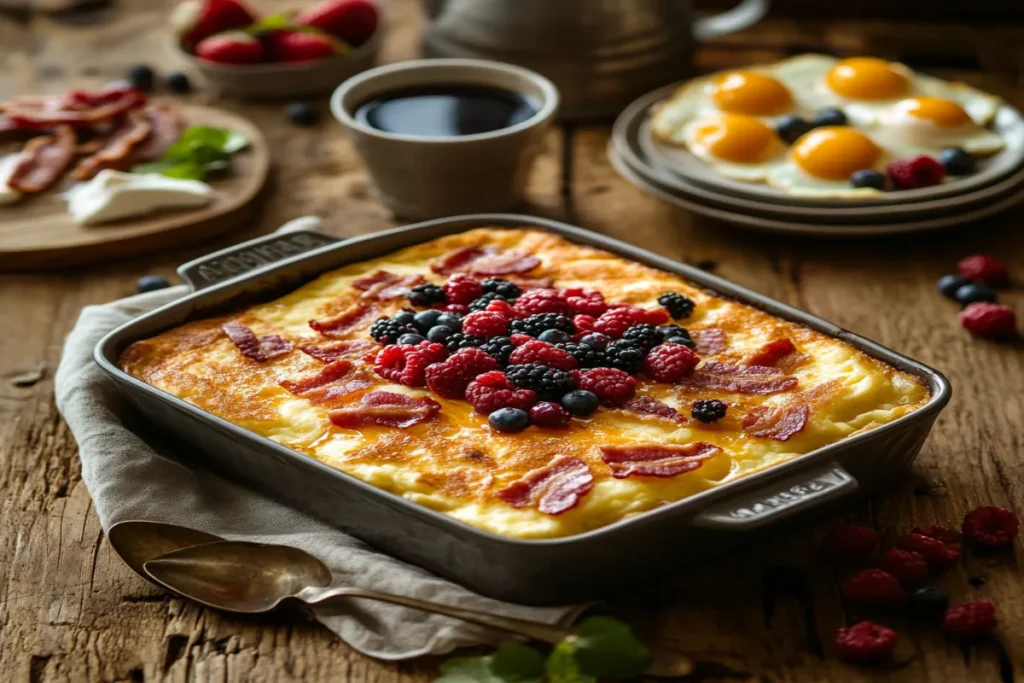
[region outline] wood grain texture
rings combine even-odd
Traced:
[[[704,666],[705,679],[784,682],[843,681],[1008,683],[1024,677],[1024,576],[1013,554],[973,557],[937,581],[957,600],[984,597],[1000,605],[1000,645],[963,650],[946,643],[933,628],[891,618],[905,639],[904,665],[887,670],[858,669],[839,662],[830,642],[836,626],[863,616],[846,610],[837,591],[842,575],[823,568],[814,557],[817,541],[834,520],[847,516],[875,524],[887,544],[915,525],[936,522],[955,526],[965,511],[980,503],[1003,504],[1024,514],[1024,397],[1024,346],[971,341],[956,325],[955,308],[934,293],[934,281],[966,253],[985,251],[1000,255],[1024,276],[1024,212],[1011,213],[958,231],[914,239],[827,243],[761,236],[698,218],[647,197],[616,176],[604,157],[609,127],[596,125],[552,131],[531,180],[527,212],[565,219],[688,262],[714,261],[723,276],[837,322],[942,369],[954,383],[955,395],[909,477],[883,494],[836,511],[830,518],[753,539],[749,547],[680,575],[671,585],[651,588],[620,608],[648,636],[715,662]],[[198,247],[175,249],[100,266],[43,274],[0,275],[0,493],[0,679],[13,681],[282,682],[288,681],[424,682],[437,672],[435,659],[390,665],[360,656],[323,628],[292,614],[256,619],[228,617],[169,597],[131,574],[111,553],[80,477],[74,442],[53,407],[52,378],[63,340],[83,306],[131,294],[137,277],[150,271],[170,275],[177,264],[219,246],[265,232],[298,215],[316,212],[334,235],[358,235],[393,226],[355,153],[333,121],[308,130],[289,126],[280,106],[215,102],[250,119],[264,132],[276,163],[268,200],[249,230]],[[46,18],[0,17],[0,98],[18,92],[55,92],[74,85],[97,85],[122,76],[126,65],[140,61],[173,68],[160,43],[169,0],[122,0],[113,10]],[[828,24],[779,20],[701,51],[703,68],[778,58],[793,46],[849,52],[874,47],[894,32],[882,23]],[[1020,106],[1023,102],[1020,31],[1011,27],[945,28],[945,39],[974,50],[984,71],[960,64],[944,72],[995,90]],[[415,56],[420,19],[414,0],[393,1],[384,60]],[[1018,287],[1002,296],[1024,313],[1024,296]],[[199,92],[189,99],[200,104],[211,98]],[[264,10],[285,4],[263,0]]]

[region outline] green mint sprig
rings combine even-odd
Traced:
[[[202,180],[212,173],[226,169],[229,165],[231,155],[248,146],[248,139],[240,133],[229,129],[206,126],[191,126],[185,130],[176,142],[170,146],[161,158],[154,162],[136,165],[131,169],[133,173],[155,173],[173,178]]]
[[[559,643],[546,656],[534,648],[519,644],[504,645],[492,654],[483,656],[454,658],[441,665],[441,675],[434,683],[595,683],[600,679],[631,679],[643,673],[649,661],[649,650],[632,632],[628,626],[615,619],[607,617],[592,617],[582,622],[577,634]]]

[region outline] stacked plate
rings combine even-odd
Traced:
[[[1003,104],[996,117],[992,128],[1004,138],[1007,146],[998,154],[979,163],[976,173],[927,188],[891,192],[872,199],[851,200],[793,197],[767,185],[734,181],[717,173],[684,149],[657,142],[650,133],[648,120],[651,107],[670,96],[678,86],[669,86],[643,96],[624,110],[615,123],[608,150],[609,158],[620,175],[650,194],[700,214],[762,231],[819,236],[868,236],[918,232],[962,224],[1001,212],[1024,199],[1024,117],[1019,110]]]

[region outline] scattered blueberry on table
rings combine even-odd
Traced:
[[[290,122],[299,126],[312,126],[318,123],[320,117],[319,112],[315,107],[310,104],[302,102],[298,102],[288,105],[286,110],[287,116]]]
[[[956,293],[960,288],[971,283],[970,279],[956,274],[949,274],[941,277],[937,283],[937,290],[944,296],[951,299],[955,299]]]
[[[187,75],[182,72],[172,72],[167,77],[167,87],[173,92],[181,94],[191,93],[192,89],[192,85]]]
[[[159,275],[147,275],[140,278],[137,282],[137,292],[144,293],[158,290],[170,287],[171,285],[167,278]]]
[[[144,64],[137,64],[130,68],[128,74],[128,81],[132,87],[145,92],[149,92],[153,89],[155,76],[153,69],[149,66]]]
[[[969,283],[958,288],[955,293],[954,297],[957,302],[964,306],[972,303],[981,302],[994,302],[998,299],[996,292],[986,285],[981,284]]]

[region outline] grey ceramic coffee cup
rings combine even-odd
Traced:
[[[409,61],[375,68],[347,80],[334,91],[331,100],[332,114],[344,127],[379,189],[382,200],[396,215],[405,218],[425,219],[457,214],[505,210],[521,203],[529,170],[547,130],[556,115],[559,103],[559,92],[549,80],[532,71],[504,63],[469,59],[432,59]],[[488,86],[523,94],[533,101],[537,109],[535,114],[521,123],[491,132],[458,136],[431,137],[397,134],[374,128],[354,118],[355,110],[368,100],[392,91],[432,85]]]

